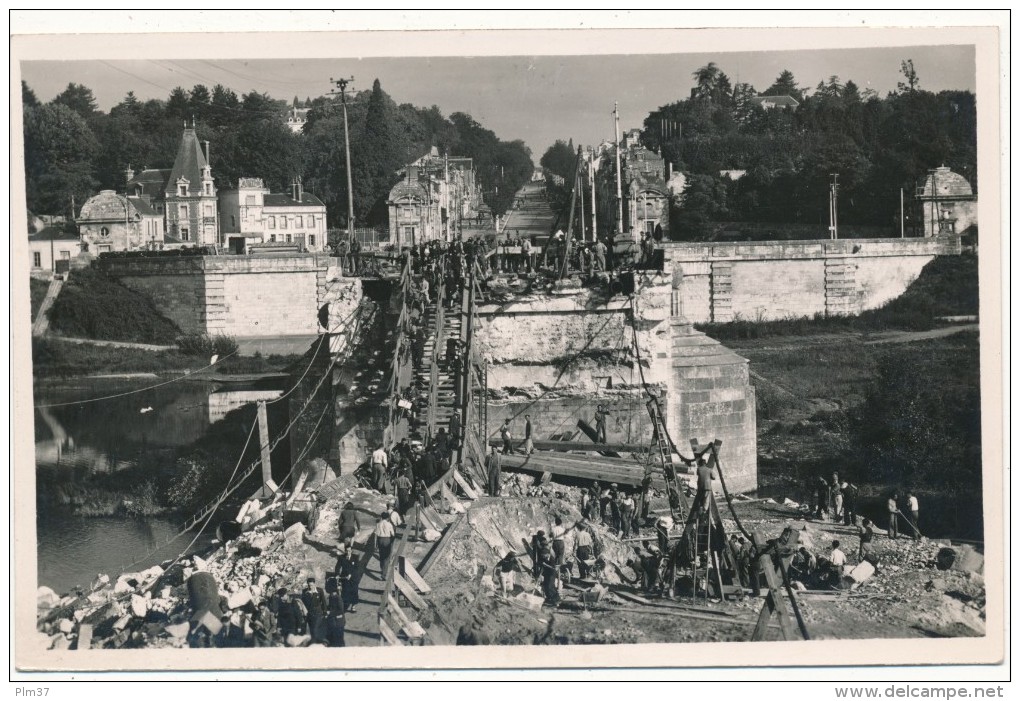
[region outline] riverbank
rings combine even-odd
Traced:
[[[203,370],[201,379],[209,380],[216,376],[238,380],[237,376],[245,376],[246,381],[258,376],[284,374],[302,358],[302,354],[234,356],[224,358],[207,371],[202,369],[209,365],[210,357],[187,354],[175,348],[156,350],[128,347],[121,347],[66,341],[62,339],[45,337],[33,340],[33,376],[35,380],[60,379],[144,373],[172,376]]]

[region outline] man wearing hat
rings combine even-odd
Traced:
[[[586,519],[582,518],[578,523],[576,528],[577,532],[575,538],[575,556],[578,563],[579,575],[582,579],[586,579],[589,575],[591,565],[594,560],[593,539],[588,527],[588,523]]]
[[[537,579],[541,573],[539,566],[539,556],[542,549],[547,546],[548,542],[544,530],[539,530],[532,539],[532,551],[531,553],[533,565],[533,576]]]
[[[502,593],[509,597],[513,592],[515,584],[515,572],[521,569],[515,552],[511,550],[497,563],[496,568],[498,575]]]

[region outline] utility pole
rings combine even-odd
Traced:
[[[838,174],[830,174],[832,178],[830,185],[829,202],[830,212],[830,223],[829,230],[831,239],[838,239]]]
[[[594,146],[589,152],[589,171],[591,190],[592,229],[592,241],[597,241],[597,232],[596,193],[595,171],[594,150]]]
[[[580,219],[581,242],[587,241],[586,230],[584,193],[585,192],[583,171],[582,171],[584,160],[582,155],[580,146],[578,150],[579,162],[579,166],[575,175],[575,187],[579,189],[580,205],[579,213]]]
[[[348,197],[348,216],[347,220],[348,238],[349,243],[353,240],[354,228],[353,194],[349,137],[348,116],[346,102],[346,87],[354,80],[353,75],[349,78],[343,78],[336,80],[330,78],[330,82],[339,90],[342,105],[344,124],[346,168]],[[339,93],[335,90],[331,90],[330,94],[334,96]]]
[[[619,131],[619,119],[618,102],[614,102],[614,126],[616,150],[616,187],[617,209],[617,224],[616,228],[618,237],[622,239],[623,229],[623,212],[622,189],[621,166],[620,140]]]
[[[900,193],[900,220],[901,238],[905,238],[904,207],[904,190],[901,186]]]

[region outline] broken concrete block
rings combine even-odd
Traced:
[[[130,621],[131,616],[125,615],[119,618],[113,625],[113,629],[116,631],[121,631],[125,629]]]
[[[207,565],[206,560],[196,555],[192,557],[193,566],[196,571],[207,571]]]
[[[544,598],[536,595],[529,594],[525,592],[522,592],[513,598],[532,611],[540,611],[544,602]]]
[[[284,532],[284,541],[286,546],[291,546],[303,543],[304,535],[308,532],[304,524],[300,522],[297,522],[288,527]]]
[[[123,594],[131,591],[135,588],[127,582],[126,578],[119,578],[116,583],[113,590],[115,594]]]
[[[61,619],[58,625],[58,629],[59,629],[61,633],[68,634],[72,633],[74,629],[74,623],[69,619]]]
[[[252,595],[249,589],[245,588],[232,593],[228,598],[228,607],[231,609],[239,608],[252,601]]]
[[[303,647],[307,645],[311,642],[311,636],[307,635],[301,635],[291,634],[287,636],[285,643],[289,647]]]
[[[181,623],[173,624],[165,626],[164,630],[173,638],[178,639],[186,637],[190,627],[186,621]]]
[[[163,575],[164,571],[162,567],[156,565],[138,573],[142,581],[146,581],[157,578]]]
[[[51,609],[59,603],[60,598],[55,591],[48,587],[44,586],[40,586],[37,590],[37,605],[39,609]]]
[[[70,640],[62,634],[56,634],[50,638],[51,642],[49,649],[54,650],[65,650],[70,648]]]
[[[215,615],[207,609],[199,610],[192,618],[191,621],[196,624],[196,627],[204,627],[210,634],[215,635],[219,632],[222,627],[219,617]]]
[[[848,575],[855,583],[859,584],[865,582],[875,574],[875,568],[869,561],[863,561],[851,570]]]
[[[79,627],[77,640],[75,649],[80,650],[90,649],[93,635],[93,627],[88,624],[84,624]]]
[[[98,589],[109,584],[110,583],[110,579],[109,575],[103,574],[99,574],[96,579],[92,584],[91,587],[93,590]]]
[[[148,608],[146,599],[137,595],[132,595],[130,605],[132,613],[137,617],[141,618],[146,615]]]
[[[257,580],[257,584],[259,587],[264,589],[271,580],[270,576],[264,574],[260,574]]]
[[[423,531],[422,535],[423,539],[427,542],[434,542],[440,539],[442,535],[439,531],[432,529],[427,528]]]
[[[86,615],[86,611],[83,609],[79,609],[74,611],[73,615],[74,621],[80,623],[84,619]]]
[[[463,504],[458,501],[450,501],[450,509],[452,513],[463,514],[466,510]]]
[[[800,504],[788,498],[784,498],[783,502],[782,502],[784,506],[787,506],[793,508],[799,508]]]

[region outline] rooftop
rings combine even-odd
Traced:
[[[39,241],[54,241],[67,240],[80,241],[78,233],[65,231],[61,227],[49,226],[40,231],[28,233],[28,238],[30,242]]]
[[[264,207],[298,207],[302,206],[309,207],[324,207],[323,203],[319,198],[312,194],[307,192],[301,192],[301,200],[296,200],[288,194],[267,194],[264,198]]]
[[[202,182],[203,170],[208,164],[194,128],[185,128],[173,166],[165,186],[165,193],[173,195],[176,191],[176,183],[182,178],[186,180],[197,189],[198,184]]]

